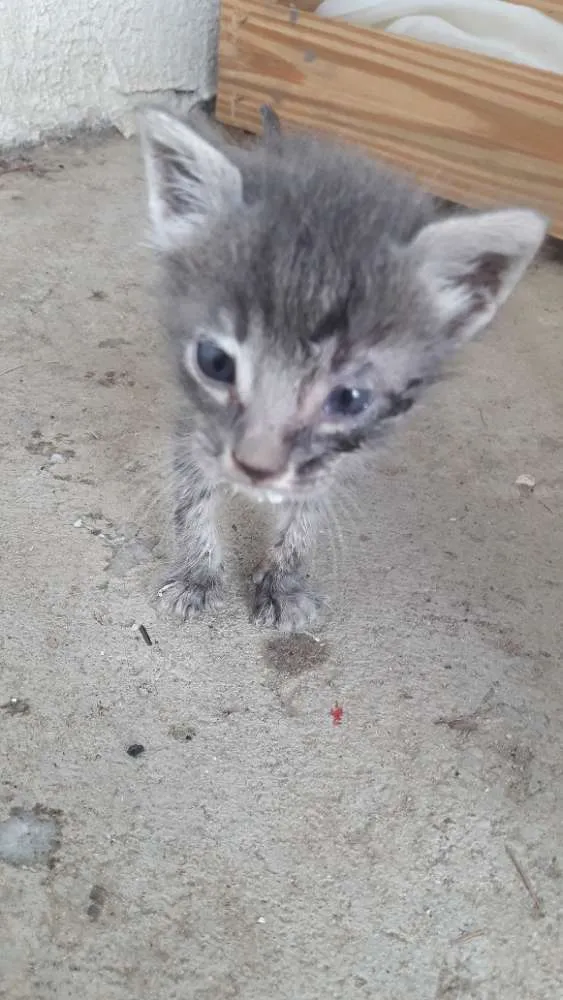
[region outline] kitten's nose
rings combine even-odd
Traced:
[[[234,466],[240,470],[250,479],[255,483],[260,483],[278,476],[282,470],[280,469],[265,468],[260,465],[250,464],[240,459],[234,452],[232,456]]]

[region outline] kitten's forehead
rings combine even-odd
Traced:
[[[299,309],[294,317],[287,308],[280,307],[276,314],[268,303],[265,309],[263,299],[256,294],[249,276],[244,293],[238,288],[233,291],[227,288],[222,290],[220,299],[211,302],[204,321],[196,333],[200,339],[207,329],[208,335],[238,358],[251,360],[254,368],[293,368],[302,375],[310,373],[321,365],[328,364],[334,351],[334,337],[330,343],[317,342],[310,334],[310,325],[303,317],[303,311]],[[330,302],[332,297],[328,293],[322,302]],[[324,316],[326,305],[320,308],[320,314]]]
[[[237,386],[244,396],[256,390],[259,383],[263,393],[270,393],[272,397],[279,395],[298,397],[303,385],[311,381],[320,374],[329,372],[336,347],[335,338],[320,343],[300,336],[288,328],[286,332],[272,329],[270,319],[255,305],[244,312],[244,326],[235,311],[223,308],[218,312],[218,320],[207,333],[237,360]]]
[[[365,295],[366,285],[370,280],[370,261],[363,254],[336,242],[334,235],[326,232],[328,221],[308,220],[306,227],[307,239],[303,238],[303,227],[294,211],[281,216],[269,206],[261,206],[259,210],[233,222],[232,229],[215,249],[213,260],[206,256],[207,272],[206,281],[210,297],[230,312],[235,335],[242,341],[256,329],[267,339],[283,340],[292,348],[328,337],[346,330],[350,313]]]
[[[186,299],[194,294],[207,314],[211,327],[216,321],[240,346],[248,344],[255,369],[259,364],[263,347],[272,362],[283,359],[285,366],[315,365],[317,349],[329,344],[333,372],[351,360],[355,354],[383,339],[404,313],[408,279],[383,220],[374,218],[374,200],[369,192],[362,198],[342,195],[338,202],[337,191],[325,192],[326,199],[304,185],[303,179],[280,176],[261,200],[226,218],[223,225],[209,235],[209,241],[198,246],[198,253],[187,252]],[[334,197],[327,203],[328,193]]]
[[[233,248],[229,267],[222,272],[229,275],[220,285],[221,301],[230,314],[232,328],[239,341],[250,339],[255,346],[261,339],[267,342],[269,351],[274,350],[287,358],[294,357],[302,363],[310,357],[314,360],[319,348],[326,343],[338,345],[338,361],[363,342],[375,343],[394,320],[398,308],[405,298],[405,276],[388,244],[381,246],[374,266],[373,247],[336,247],[333,239],[325,241],[322,227],[313,233],[314,239],[306,253],[297,251],[290,230],[270,224],[267,231],[248,233],[238,252]]]

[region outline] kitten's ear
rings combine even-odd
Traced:
[[[149,211],[155,243],[162,249],[170,248],[179,241],[188,242],[208,221],[242,202],[242,178],[239,170],[223,153],[181,120],[163,110],[150,108],[141,115],[141,136],[148,186]]]
[[[547,220],[537,213],[527,210],[502,210],[473,215],[458,215],[428,225],[415,237],[409,249],[416,270],[432,296],[441,320],[441,329],[447,338],[459,342],[468,340],[487,325],[518,282],[542,243],[547,229]]]
[[[262,139],[264,144],[277,151],[281,149],[282,130],[280,120],[277,114],[271,105],[262,105],[260,109],[260,114],[263,132]]]

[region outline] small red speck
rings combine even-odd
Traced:
[[[337,703],[331,708],[330,713],[333,721],[333,725],[337,726],[341,724],[344,712],[343,707]]]

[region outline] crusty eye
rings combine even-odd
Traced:
[[[235,360],[225,351],[212,341],[208,340],[203,340],[198,343],[196,357],[199,368],[204,375],[211,380],[228,384],[234,384],[236,373],[236,367]]]
[[[325,415],[333,417],[351,417],[359,415],[368,407],[372,400],[372,394],[370,390],[343,386],[337,386],[329,395],[325,401],[323,411]]]

